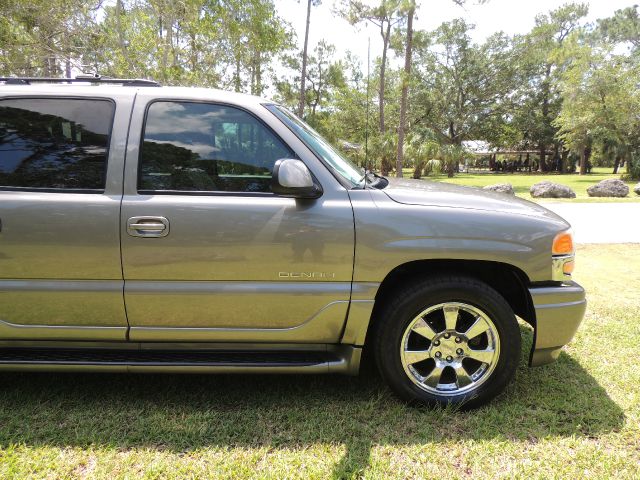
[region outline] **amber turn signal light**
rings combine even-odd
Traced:
[[[564,232],[557,235],[554,239],[552,247],[552,254],[557,255],[565,255],[574,253],[574,248],[572,234],[569,232]]]
[[[575,263],[572,259],[571,261],[568,261],[563,264],[563,273],[567,275],[571,275],[574,270]]]

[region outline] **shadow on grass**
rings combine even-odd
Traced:
[[[210,446],[292,448],[318,443],[343,444],[347,451],[334,469],[334,478],[355,477],[368,466],[371,446],[375,444],[407,445],[436,443],[448,441],[497,439],[527,441],[556,436],[596,436],[622,427],[625,415],[599,384],[571,357],[563,353],[556,364],[534,369],[521,366],[515,381],[500,398],[478,410],[467,412],[409,407],[394,398],[377,375],[369,370],[359,377],[319,376],[209,376],[7,373],[0,375],[0,447],[19,444],[35,447],[95,446],[109,448],[146,448],[183,452]],[[531,342],[531,331],[524,329],[523,365]]]

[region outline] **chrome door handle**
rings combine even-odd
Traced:
[[[132,217],[127,220],[127,232],[130,236],[139,237],[164,237],[168,235],[169,231],[169,221],[164,217],[154,217],[141,216],[137,217]]]
[[[136,223],[130,225],[130,228],[137,230],[160,231],[165,230],[165,225],[161,223]]]

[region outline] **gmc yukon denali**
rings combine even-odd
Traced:
[[[385,178],[355,167],[305,123],[283,107],[260,98],[209,89],[161,87],[151,81],[76,77],[72,79],[0,78],[0,370],[220,373],[358,373],[363,349],[371,353],[385,382],[403,399],[420,404],[481,405],[499,394],[514,376],[521,354],[520,319],[535,330],[529,361],[532,366],[553,362],[574,334],[585,312],[585,291],[571,279],[575,254],[569,223],[542,206],[506,195],[428,181]]]

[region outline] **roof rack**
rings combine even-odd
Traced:
[[[152,80],[142,79],[124,79],[105,77],[98,75],[79,75],[74,78],[58,78],[36,77],[0,77],[0,82],[3,82],[7,85],[29,85],[32,83],[82,83],[111,84],[121,84],[124,86],[152,86],[157,87],[162,86],[157,82]]]

